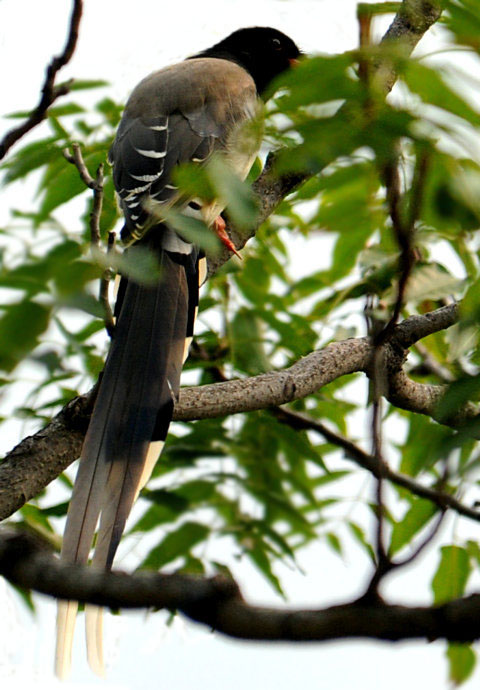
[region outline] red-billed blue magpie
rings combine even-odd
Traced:
[[[245,125],[257,115],[259,99],[273,79],[299,58],[299,49],[288,36],[272,28],[257,27],[238,30],[214,46],[177,64],[161,69],[141,81],[130,96],[109,155],[119,204],[126,219],[121,238],[133,253],[137,245],[154,253],[160,270],[154,284],[122,276],[117,298],[115,329],[83,448],[67,519],[61,557],[66,563],[87,563],[98,520],[99,528],[92,563],[93,567],[110,570],[128,515],[139,492],[148,480],[165,440],[180,382],[180,373],[191,340],[198,302],[198,290],[205,277],[205,260],[199,248],[171,228],[165,219],[170,208],[177,206],[191,211],[196,209],[229,247],[221,215],[224,206],[220,200],[202,204],[182,197],[171,178],[177,165],[192,161],[201,165],[215,153],[243,180],[247,175],[259,149],[258,137],[245,136]],[[58,602],[56,672],[64,678],[70,669],[74,622],[78,606],[76,602]],[[101,611],[95,607],[86,607],[88,659],[92,669],[103,674]]]

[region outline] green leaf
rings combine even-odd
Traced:
[[[205,567],[203,563],[200,559],[191,556],[187,556],[185,560],[185,564],[180,568],[178,572],[190,574],[195,575],[205,575],[206,573]]]
[[[455,435],[453,431],[434,422],[422,415],[412,415],[410,419],[409,429],[406,442],[401,447],[402,457],[400,467],[400,471],[411,476],[417,476],[422,470],[430,468],[440,459],[447,458],[451,450]]]
[[[459,360],[468,353],[473,351],[477,347],[479,333],[477,326],[470,325],[460,322],[451,326],[445,334],[445,340],[449,347],[448,358],[449,362],[454,362]],[[463,300],[462,307],[464,302]]]
[[[4,314],[0,321],[0,370],[11,372],[15,367],[39,342],[39,337],[46,329],[49,323],[50,313],[50,308],[29,300],[24,301],[7,306]]]
[[[64,517],[67,513],[69,502],[66,501],[46,508],[42,508],[42,512],[45,516],[50,517]]]
[[[6,171],[3,181],[6,184],[25,177],[31,172],[55,160],[57,160],[61,153],[57,144],[57,137],[49,137],[23,147],[2,166]]]
[[[385,2],[371,3],[360,2],[357,6],[357,16],[359,17],[380,15],[387,14],[395,14],[401,9],[401,2],[397,2],[383,1]]]
[[[447,295],[460,293],[464,286],[464,281],[450,274],[444,267],[439,264],[417,264],[410,275],[405,292],[405,301],[418,303],[427,300],[433,300],[442,299]],[[397,291],[396,287],[390,290],[384,295],[384,299],[391,304],[395,302]]]
[[[205,167],[194,163],[184,163],[175,168],[173,172],[172,179],[174,183],[184,194],[185,198],[193,198],[197,197],[205,201],[213,201],[215,198],[215,191],[211,181],[206,172]]]
[[[199,480],[187,482],[175,490],[160,489],[151,491],[147,490],[142,492],[142,496],[154,503],[133,527],[131,531],[149,531],[166,522],[172,522],[188,510],[192,510],[201,505],[207,504],[217,495],[216,484],[212,481]]]
[[[322,170],[329,164],[341,157],[350,155],[359,145],[359,133],[355,128],[345,112],[339,112],[333,117],[321,118],[317,121],[304,123],[296,127],[303,142],[297,146],[281,149],[278,154],[277,165],[279,172],[284,173],[291,171]]]
[[[437,513],[438,509],[432,502],[425,499],[420,499],[412,501],[414,502],[401,521],[396,522],[393,528],[392,533],[389,552],[392,557],[398,552],[405,546],[410,543],[413,538],[432,518]]]
[[[19,596],[26,607],[30,612],[30,613],[35,614],[36,612],[35,602],[34,602],[31,591],[17,585],[13,584],[9,582],[10,586],[14,589]]]
[[[109,82],[104,80],[86,80],[74,79],[72,83],[68,86],[70,91],[75,91],[93,89],[109,86]]]
[[[188,509],[188,501],[171,501],[165,500],[163,505],[159,500],[147,510],[144,514],[134,525],[131,529],[129,533],[142,532],[149,532],[161,525],[167,523],[173,523],[184,511]]]
[[[115,196],[113,181],[113,177],[109,175],[105,178],[104,189],[104,194],[102,210],[100,221],[100,230],[102,237],[107,237],[109,231],[111,231],[119,217],[119,211]],[[93,197],[90,204],[93,205]],[[90,208],[88,212],[90,213]]]
[[[476,562],[477,567],[480,567],[480,547],[476,541],[469,540],[467,543],[467,549],[470,559]]]
[[[198,505],[209,501],[216,493],[216,485],[213,481],[209,481],[198,479],[183,484],[179,488],[175,490],[175,495],[187,501],[189,505]]]
[[[208,228],[204,222],[196,218],[190,217],[183,214],[172,209],[164,214],[169,223],[173,226],[186,241],[196,244],[206,252],[212,254],[218,254],[221,248],[220,241],[216,236],[212,230]]]
[[[268,371],[271,367],[270,363],[264,349],[264,331],[261,320],[256,317],[250,310],[245,308],[238,311],[230,325],[229,332],[231,344],[233,363],[236,368],[250,375],[256,375]]]
[[[59,275],[69,271],[71,264],[81,255],[81,246],[76,242],[68,240],[56,245],[40,258],[33,258],[24,262],[12,270],[0,270],[0,286],[23,290],[29,295],[32,296],[40,292],[49,292],[48,283]]]
[[[249,185],[238,177],[224,161],[218,156],[214,156],[208,163],[206,167],[207,174],[215,191],[215,197],[222,200],[226,203],[227,212],[234,222],[240,228],[247,228],[252,226],[255,222],[257,217],[258,211],[257,203]]]
[[[145,285],[151,285],[158,281],[161,275],[161,268],[156,257],[146,247],[139,245],[135,245],[122,254],[104,254],[100,252],[95,252],[94,257],[101,268],[112,268],[117,272]]]
[[[142,567],[154,569],[158,570],[167,564],[179,558],[188,556],[192,548],[197,544],[205,540],[210,532],[210,528],[202,524],[195,522],[186,522],[177,529],[171,532],[151,551],[143,562]]]
[[[350,70],[354,57],[351,53],[346,53],[341,55],[329,56],[318,56],[308,59],[302,60],[295,70],[290,70],[284,73],[275,83],[279,86],[286,87],[288,91],[277,99],[277,103],[283,112],[297,112],[298,107],[347,99],[356,99],[362,91],[362,86]],[[323,76],[319,80],[319,75]]]
[[[113,127],[117,126],[120,120],[123,109],[123,106],[116,103],[109,97],[103,99],[98,103],[96,104],[95,109],[103,115],[108,123]]]
[[[235,277],[235,281],[245,297],[254,305],[263,305],[268,298],[269,292],[269,287],[271,282],[269,274],[265,269],[262,261],[259,257],[249,256],[245,261],[241,271]]]
[[[59,159],[53,179],[48,179],[48,186],[45,187],[45,194],[40,209],[40,217],[45,220],[55,209],[69,201],[76,196],[90,190],[85,185],[80,176],[76,167],[69,163],[64,158],[62,162]],[[84,154],[84,161],[86,166],[90,173],[94,175],[100,163],[105,162],[105,150]],[[46,182],[44,178],[43,184],[45,186]]]
[[[428,174],[426,176],[422,207],[422,219],[426,224],[439,229],[449,237],[458,237],[461,231],[477,229],[480,222],[480,202],[478,197],[480,186],[480,172],[478,164],[471,160],[454,158],[436,151],[429,154]]]
[[[471,571],[471,567],[468,552],[465,548],[454,545],[449,546],[445,546],[441,548],[441,560],[432,581],[431,585],[434,596],[434,603],[438,605],[460,597],[464,594],[466,585]]]
[[[326,284],[330,284],[338,280],[348,274],[355,264],[358,256],[364,249],[368,240],[373,232],[373,227],[368,227],[360,228],[356,227],[352,232],[343,234],[339,236],[334,248],[333,257],[331,268],[323,273],[322,278]]]
[[[357,524],[351,521],[348,521],[347,524],[352,534],[358,543],[360,544],[374,564],[376,563],[375,553],[371,545],[366,538],[364,530]]]
[[[405,68],[402,73],[402,78],[405,82],[411,91],[418,94],[422,99],[425,102],[447,111],[478,127],[480,116],[479,112],[475,110],[451,88],[447,84],[438,70],[427,66],[422,62],[414,60],[409,60],[404,63]]]
[[[476,655],[471,645],[456,643],[449,643],[447,649],[446,653],[449,665],[449,679],[457,686],[465,682],[472,674],[476,664]]]
[[[474,0],[463,0],[461,3],[456,0],[445,0],[445,6],[448,11],[445,18],[448,27],[456,37],[458,43],[471,46],[476,51],[480,51],[480,16],[478,3]]]
[[[480,375],[473,376],[465,375],[456,381],[450,384],[445,394],[437,406],[437,414],[440,419],[447,419],[458,412],[458,411],[466,402],[480,399]]]
[[[323,486],[327,484],[332,483],[339,480],[351,475],[351,472],[347,470],[340,470],[336,471],[333,471],[326,474],[313,480],[315,487]]]
[[[334,552],[341,556],[343,555],[343,550],[341,542],[339,538],[334,532],[329,532],[325,535],[327,542]]]
[[[268,556],[268,549],[266,549],[264,544],[261,540],[257,540],[253,547],[247,549],[246,553],[258,569],[264,576],[268,582],[272,585],[273,589],[283,597],[285,597],[279,578],[275,574],[272,569],[272,565]]]
[[[85,108],[76,103],[70,102],[72,103],[66,103],[58,106],[52,107],[48,110],[48,118],[57,118],[71,115],[75,115],[80,114],[85,112]]]

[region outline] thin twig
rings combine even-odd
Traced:
[[[384,166],[383,176],[385,181],[389,212],[395,237],[400,250],[399,265],[399,275],[396,300],[392,314],[388,322],[381,332],[375,336],[375,343],[380,345],[389,339],[398,321],[404,304],[406,287],[415,261],[412,243],[413,237],[413,225],[404,223],[401,212],[401,185],[397,159]]]
[[[96,190],[98,185],[97,181],[91,176],[89,171],[84,162],[81,151],[81,147],[79,143],[75,142],[72,145],[73,155],[66,147],[62,152],[67,161],[74,165],[77,169],[84,184],[92,190]],[[103,184],[103,178],[101,178],[101,184]]]
[[[394,562],[395,569],[402,568],[414,562],[425,549],[430,544],[437,534],[440,527],[446,514],[446,510],[442,510],[439,514],[432,528],[423,540],[409,556],[402,560]]]
[[[404,305],[406,287],[416,261],[416,256],[413,244],[415,225],[420,215],[424,194],[429,158],[424,150],[418,154],[415,172],[413,180],[407,220],[402,217],[401,208],[402,199],[400,178],[397,160],[389,162],[385,167],[383,172],[387,193],[387,200],[389,207],[389,212],[396,241],[400,250],[399,267],[399,277],[397,289],[397,295],[392,315],[385,327],[376,337],[375,342],[379,344],[386,342],[391,335],[397,323]]]
[[[100,246],[101,241],[100,222],[103,203],[104,191],[104,166],[102,162],[98,167],[95,180],[95,184],[93,198],[93,205],[90,217],[90,226],[92,243],[96,246]]]
[[[387,553],[385,546],[385,512],[384,489],[384,482],[386,463],[383,456],[382,421],[381,417],[382,411],[382,404],[381,398],[375,398],[373,403],[372,416],[372,430],[373,454],[378,471],[376,479],[376,514],[377,522],[375,551],[377,559],[377,565],[373,576],[365,595],[366,598],[379,598],[378,588],[380,583],[383,578],[392,568],[392,563]]]
[[[360,3],[357,7],[357,20],[359,28],[359,44],[361,49],[371,45],[371,32],[373,16],[371,12],[365,11],[365,6]],[[370,82],[370,64],[368,58],[360,52],[359,67],[358,72],[360,80],[367,84]]]
[[[420,216],[425,190],[425,186],[430,158],[427,150],[420,150],[417,154],[417,160],[411,190],[411,196],[409,206],[407,233],[413,233],[415,225]]]
[[[385,549],[384,538],[385,515],[384,494],[384,477],[387,464],[383,458],[382,441],[381,396],[385,394],[385,389],[388,384],[388,375],[385,371],[385,355],[383,346],[393,334],[404,304],[407,284],[415,263],[415,255],[413,245],[414,229],[421,210],[428,160],[426,154],[422,153],[418,156],[409,208],[408,221],[404,220],[401,208],[402,201],[401,184],[398,165],[398,159],[396,155],[384,166],[383,175],[385,182],[387,200],[394,233],[400,251],[399,266],[399,276],[396,299],[392,315],[385,327],[373,337],[374,349],[373,364],[371,373],[373,396],[372,429],[373,453],[379,469],[376,488],[377,521],[376,542],[377,566],[364,597],[378,596],[378,588],[383,576],[402,565],[392,561]]]
[[[115,322],[113,313],[109,299],[109,285],[112,278],[112,271],[107,267],[100,281],[100,286],[99,297],[100,301],[103,306],[105,315],[104,316],[105,327],[110,338],[113,337],[115,326]],[[108,235],[107,250],[107,256],[114,252],[116,240],[116,234],[114,231],[110,231]]]
[[[80,145],[77,143],[72,143],[72,154],[67,147],[63,150],[63,154],[67,161],[74,165],[77,169],[82,180],[87,187],[93,190],[93,203],[92,210],[90,214],[90,234],[92,247],[101,252],[101,239],[100,224],[104,193],[104,168],[103,164],[99,164],[95,178],[92,177],[83,159]],[[107,268],[104,272],[100,280],[99,299],[104,309],[104,317],[105,327],[109,336],[112,337],[115,327],[113,313],[110,304],[108,290],[110,281],[112,277],[111,271]],[[114,232],[109,232],[107,248],[107,256],[115,249],[115,240],[116,236]]]
[[[55,81],[57,74],[70,60],[74,52],[78,39],[79,27],[83,9],[82,0],[74,0],[67,40],[63,52],[58,56],[53,57],[47,68],[44,83],[41,90],[41,96],[38,104],[24,123],[6,133],[0,144],[0,160],[4,157],[12,145],[41,122],[45,119],[49,108],[57,98],[66,94],[70,91],[71,81],[55,87]]]
[[[275,407],[273,412],[278,420],[298,430],[310,430],[320,434],[330,443],[342,449],[347,457],[360,467],[378,477],[379,469],[376,458],[345,437],[334,432],[322,423],[306,414],[288,409],[284,407]],[[418,497],[426,499],[437,505],[443,511],[448,508],[461,515],[475,521],[480,522],[480,510],[476,510],[465,505],[452,495],[431,487],[424,486],[408,476],[394,471],[389,465],[383,464],[383,474],[385,479],[407,490]]]

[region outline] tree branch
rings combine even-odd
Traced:
[[[274,407],[314,394],[325,385],[342,376],[355,372],[369,373],[375,348],[367,338],[358,338],[330,344],[322,350],[311,353],[287,369],[275,371],[250,378],[182,389],[172,417],[177,421],[187,421],[210,418]],[[77,398],[67,404],[45,428],[21,441],[4,459],[0,467],[0,519],[6,518],[35,496],[75,460],[79,457],[92,406],[93,390],[89,394]],[[388,372],[389,389],[385,392],[388,400],[399,407],[435,417],[437,404],[446,390],[446,386],[432,386],[411,381],[401,370],[405,357],[405,346],[456,323],[459,311],[455,304],[427,314],[412,316],[395,327],[390,342],[384,346]],[[477,418],[480,411],[473,405],[467,404],[457,412],[455,418],[440,421],[453,426],[457,423],[463,425]]]
[[[228,636],[239,639],[300,642],[355,638],[368,638],[392,641],[423,638],[430,641],[439,638],[459,642],[468,642],[480,638],[480,595],[476,594],[433,607],[411,607],[390,605],[380,601],[370,603],[360,600],[323,609],[310,610],[270,608],[249,605],[243,598],[237,584],[232,580],[219,576],[211,578],[193,577],[180,574],[166,575],[147,570],[131,575],[119,572],[99,572],[87,567],[62,564],[25,534],[16,534],[4,529],[0,537],[0,572],[13,584],[62,599],[77,599],[83,602],[114,608],[163,608],[180,611],[188,618]]]
[[[90,230],[91,246],[94,251],[101,252],[101,236],[100,225],[104,194],[104,167],[103,162],[99,165],[94,179],[90,174],[82,155],[80,144],[72,143],[73,155],[67,147],[63,151],[64,158],[76,167],[84,184],[93,191],[93,203],[90,215]],[[113,337],[115,322],[113,312],[109,300],[109,284],[112,277],[112,271],[107,268],[100,280],[99,295],[99,300],[104,310],[104,317],[105,327],[109,337]],[[108,234],[107,249],[107,256],[115,250],[116,233],[111,230]]]
[[[321,435],[330,443],[342,449],[346,457],[354,462],[358,466],[368,471],[375,477],[379,477],[379,467],[375,457],[362,449],[344,436],[334,432],[322,423],[305,414],[284,408],[279,408],[274,412],[279,421],[287,423],[294,428],[300,430],[311,430]],[[390,468],[387,463],[383,466],[383,477],[393,483],[406,489],[416,496],[427,499],[438,506],[441,510],[450,509],[457,513],[480,523],[480,511],[465,505],[454,496],[434,488],[423,485],[406,475],[397,472]]]
[[[74,0],[67,40],[63,52],[59,55],[53,57],[47,68],[44,83],[41,90],[41,96],[38,104],[23,124],[7,132],[0,144],[0,160],[4,157],[12,145],[46,118],[48,109],[58,97],[65,95],[70,91],[69,82],[55,87],[55,81],[58,71],[69,62],[74,52],[78,39],[79,27],[83,9],[82,0]]]

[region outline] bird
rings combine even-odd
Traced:
[[[115,327],[82,450],[64,533],[60,561],[71,564],[87,564],[99,522],[91,568],[110,570],[133,502],[149,479],[164,443],[179,391],[181,370],[191,341],[198,304],[199,287],[206,277],[206,261],[203,251],[168,223],[168,214],[173,207],[201,218],[229,249],[235,250],[225,231],[222,200],[203,202],[180,193],[172,176],[181,163],[204,165],[216,154],[238,177],[245,179],[259,151],[262,137],[245,135],[246,125],[256,118],[261,101],[273,79],[297,63],[301,53],[294,41],[282,32],[270,27],[241,28],[206,50],[150,74],[137,85],[128,99],[109,155],[117,199],[125,221],[120,235],[128,253],[148,251],[159,267],[153,279],[145,282],[128,275],[121,276],[115,307]],[[55,673],[62,679],[70,673],[74,626],[79,603],[58,601]],[[86,606],[87,658],[93,671],[104,676],[101,608]]]

